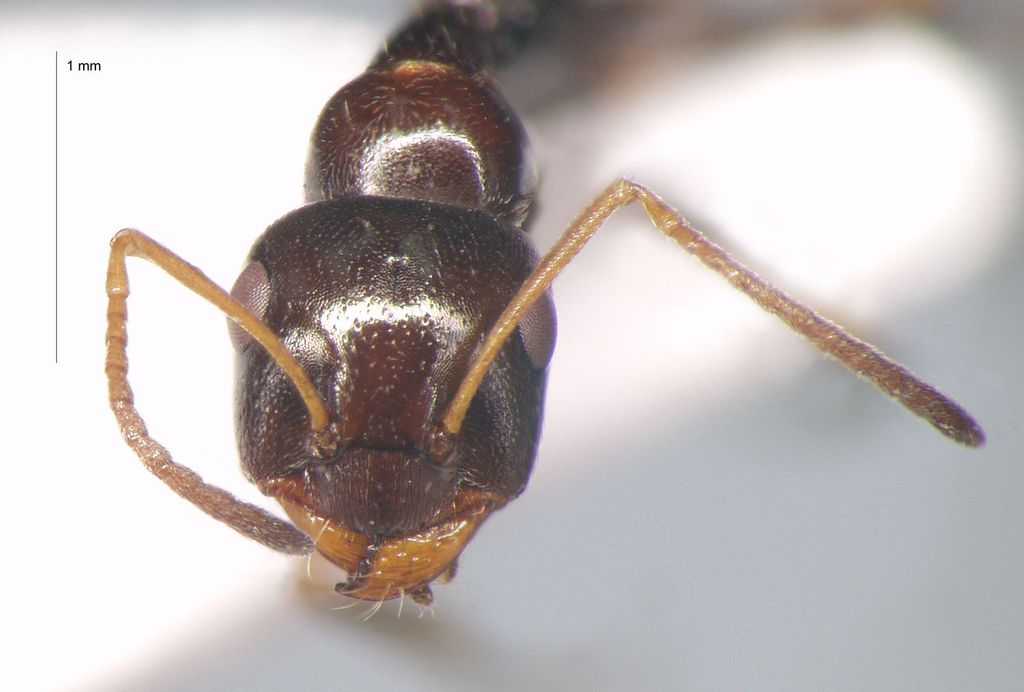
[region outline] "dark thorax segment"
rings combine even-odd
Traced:
[[[306,169],[305,193],[308,201],[372,195],[440,202],[485,211],[500,219],[522,226],[530,210],[536,188],[536,170],[521,121],[505,101],[486,69],[514,52],[532,30],[539,12],[497,15],[485,7],[438,7],[414,20],[395,35],[367,71],[337,92],[326,104],[314,128]]]

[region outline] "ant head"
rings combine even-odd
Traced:
[[[238,352],[237,433],[245,471],[267,493],[300,506],[351,531],[368,536],[397,536],[420,532],[450,519],[459,494],[471,489],[509,500],[525,487],[538,437],[544,377],[554,338],[554,314],[547,299],[540,301],[488,373],[457,437],[440,433],[439,420],[483,337],[537,260],[522,230],[484,214],[450,206],[385,198],[362,197],[309,204],[274,223],[256,244],[232,293],[276,333],[308,374],[331,412],[330,444],[315,438],[302,402],[292,384],[268,354],[241,331],[231,332]]]

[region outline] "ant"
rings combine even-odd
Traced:
[[[538,16],[500,13],[484,4],[477,6],[433,5],[395,34],[367,70],[331,97],[314,127],[305,178],[306,205],[275,221],[256,242],[233,289],[228,294],[191,265],[137,230],[124,229],[113,237],[107,276],[108,314],[106,367],[111,405],[126,441],[147,468],[185,499],[241,533],[275,550],[298,556],[318,552],[349,575],[335,590],[358,599],[379,601],[408,595],[423,606],[432,603],[431,583],[452,578],[458,557],[486,518],[525,491],[539,441],[546,373],[555,343],[556,319],[548,287],[615,210],[634,202],[641,205],[655,227],[787,325],[959,443],[979,447],[985,434],[966,411],[903,367],[763,280],[709,240],[646,186],[624,179],[614,182],[574,219],[551,250],[539,258],[523,228],[534,200],[535,178],[524,128],[496,88],[490,70],[507,58],[530,36]],[[284,506],[287,522],[204,481],[151,438],[135,406],[127,375],[128,255],[146,258],[226,313],[237,357],[236,432],[243,471],[258,488]]]

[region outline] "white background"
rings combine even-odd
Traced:
[[[1020,91],[1006,77],[1022,64],[1006,39],[1015,20],[994,4],[969,22],[941,25],[887,16],[841,23],[779,21],[759,3],[731,5],[774,21],[737,14],[727,39],[691,45],[682,16],[674,51],[672,14],[657,15],[656,48],[643,60],[626,51],[602,83],[550,88],[553,71],[510,75],[510,98],[524,104],[544,178],[534,233],[544,247],[583,204],[618,174],[649,183],[748,263],[903,361],[975,412],[991,438],[982,452],[960,449],[815,353],[625,212],[555,287],[561,331],[550,382],[544,442],[529,492],[491,519],[464,554],[456,581],[438,588],[432,614],[390,603],[372,618],[307,582],[305,562],[278,556],[213,523],[149,477],[120,440],[106,404],[102,365],[106,242],[123,225],[141,228],[229,286],[256,234],[299,203],[307,134],[323,102],[365,64],[406,11],[403,2],[356,10],[342,3],[290,12],[228,7],[217,10],[11,10],[0,25],[4,96],[1,169],[6,237],[6,480],[3,628],[14,642],[4,667],[10,689],[624,688],[629,687],[1010,689],[1024,676],[1022,314]],[[205,476],[255,501],[238,470],[232,430],[232,365],[222,317],[148,266],[133,263],[129,331],[137,402],[158,439]],[[54,191],[55,67],[59,140],[59,235],[55,302]],[[66,60],[102,63],[101,72],[68,72]]]

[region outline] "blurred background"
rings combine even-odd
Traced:
[[[747,0],[680,3],[578,1],[555,15],[538,43],[500,78],[532,134],[542,178],[540,208],[531,229],[542,249],[605,184],[622,175],[647,183],[746,263],[901,361],[974,412],[990,438],[980,452],[957,447],[818,354],[651,230],[640,212],[623,210],[555,285],[560,334],[550,379],[544,439],[529,491],[491,519],[465,551],[454,583],[436,588],[433,611],[389,603],[374,616],[310,582],[306,564],[251,544],[188,506],[146,473],[120,439],[107,405],[103,375],[104,275],[109,237],[122,226],[141,228],[229,287],[254,239],[270,222],[301,204],[302,170],[310,128],[327,97],[362,71],[384,39],[410,12],[412,3],[299,2],[285,10],[247,1],[215,5],[7,3],[0,28],[5,99],[1,170],[6,218],[8,500],[3,509],[11,561],[3,576],[4,631],[16,644],[3,673],[10,689],[605,689],[647,687],[714,689],[1013,689],[1024,675],[1024,485],[1022,163],[1022,5],[1008,1],[890,2]],[[184,463],[249,500],[262,500],[240,475],[233,437],[233,365],[222,317],[159,272],[134,262],[130,326],[132,383],[151,430]],[[68,70],[68,61],[101,64],[100,70]]]

